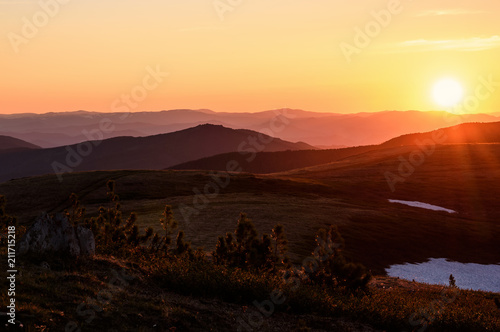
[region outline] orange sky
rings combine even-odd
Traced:
[[[351,112],[391,110],[431,110],[440,108],[431,98],[431,86],[441,77],[452,77],[462,84],[467,96],[474,96],[480,76],[500,83],[500,20],[500,3],[496,1],[407,1],[273,0],[242,0],[238,6],[227,5],[239,1],[217,0],[82,1],[70,0],[0,0],[0,44],[0,113],[34,112],[38,113],[82,110],[110,112],[126,106],[133,111],[151,111],[179,108],[207,108],[215,111],[252,112],[286,107],[325,112]],[[478,112],[500,112],[500,92],[493,91],[487,99],[481,101]],[[367,46],[355,41],[357,28],[369,31]],[[158,68],[169,75],[154,81],[149,72]],[[128,103],[124,101],[132,91],[135,95]],[[377,12],[382,18],[377,22],[372,12]]]

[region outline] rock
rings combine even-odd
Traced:
[[[95,253],[95,240],[93,232],[89,229],[85,228],[81,226],[78,226],[76,230],[76,234],[79,241],[80,253],[82,255],[94,255]]]
[[[28,230],[18,244],[18,253],[22,255],[29,252],[43,253],[48,252],[68,253],[72,256],[87,255],[94,255],[95,251],[95,240],[92,231],[81,226],[75,227],[70,224],[67,218],[64,214],[56,214],[53,218],[44,212]]]

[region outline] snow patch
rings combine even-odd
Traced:
[[[397,200],[389,199],[388,201],[392,203],[398,203],[414,207],[422,208],[437,211],[444,211],[450,213],[457,213],[456,211],[448,209],[438,206],[425,203],[416,201],[411,201]]]
[[[456,281],[456,286],[463,289],[479,290],[500,293],[500,264],[491,264],[487,265],[472,263],[462,263],[450,261],[444,258],[430,258],[428,262],[412,264],[408,263],[397,265],[393,265],[386,269],[387,274],[392,277],[397,277],[408,280],[431,284],[438,284],[449,285],[449,275],[452,273]]]

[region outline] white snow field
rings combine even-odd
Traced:
[[[487,265],[471,263],[461,263],[448,260],[444,258],[430,258],[428,262],[412,264],[408,263],[397,265],[391,265],[386,271],[390,277],[398,277],[403,279],[432,284],[438,284],[449,285],[449,275],[452,273],[456,281],[456,286],[463,289],[479,290],[500,293],[500,264],[493,264]]]
[[[397,200],[389,199],[389,202],[394,203],[398,203],[414,207],[422,208],[437,211],[444,211],[450,213],[457,213],[456,211],[448,209],[438,206],[425,203],[416,201],[411,201]]]

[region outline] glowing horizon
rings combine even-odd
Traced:
[[[442,1],[438,4],[432,1],[365,0],[350,4],[335,1],[255,2],[241,1],[239,5],[230,5],[224,0],[207,1],[193,0],[175,4],[157,0],[145,3],[111,0],[106,2],[58,0],[0,1],[1,64],[2,68],[0,114],[61,112],[82,110],[104,112],[118,111],[126,106],[133,111],[156,111],[174,109],[208,109],[219,112],[256,112],[273,109],[290,108],[318,112],[350,113],[392,110],[444,110],[432,96],[432,86],[441,79],[453,76],[463,89],[463,97],[474,96],[485,79],[491,83],[481,91],[490,93],[473,112],[482,113],[500,112],[500,92],[487,90],[500,82],[500,69],[497,58],[500,53],[500,24],[495,15],[500,9],[500,3],[487,3]]]

